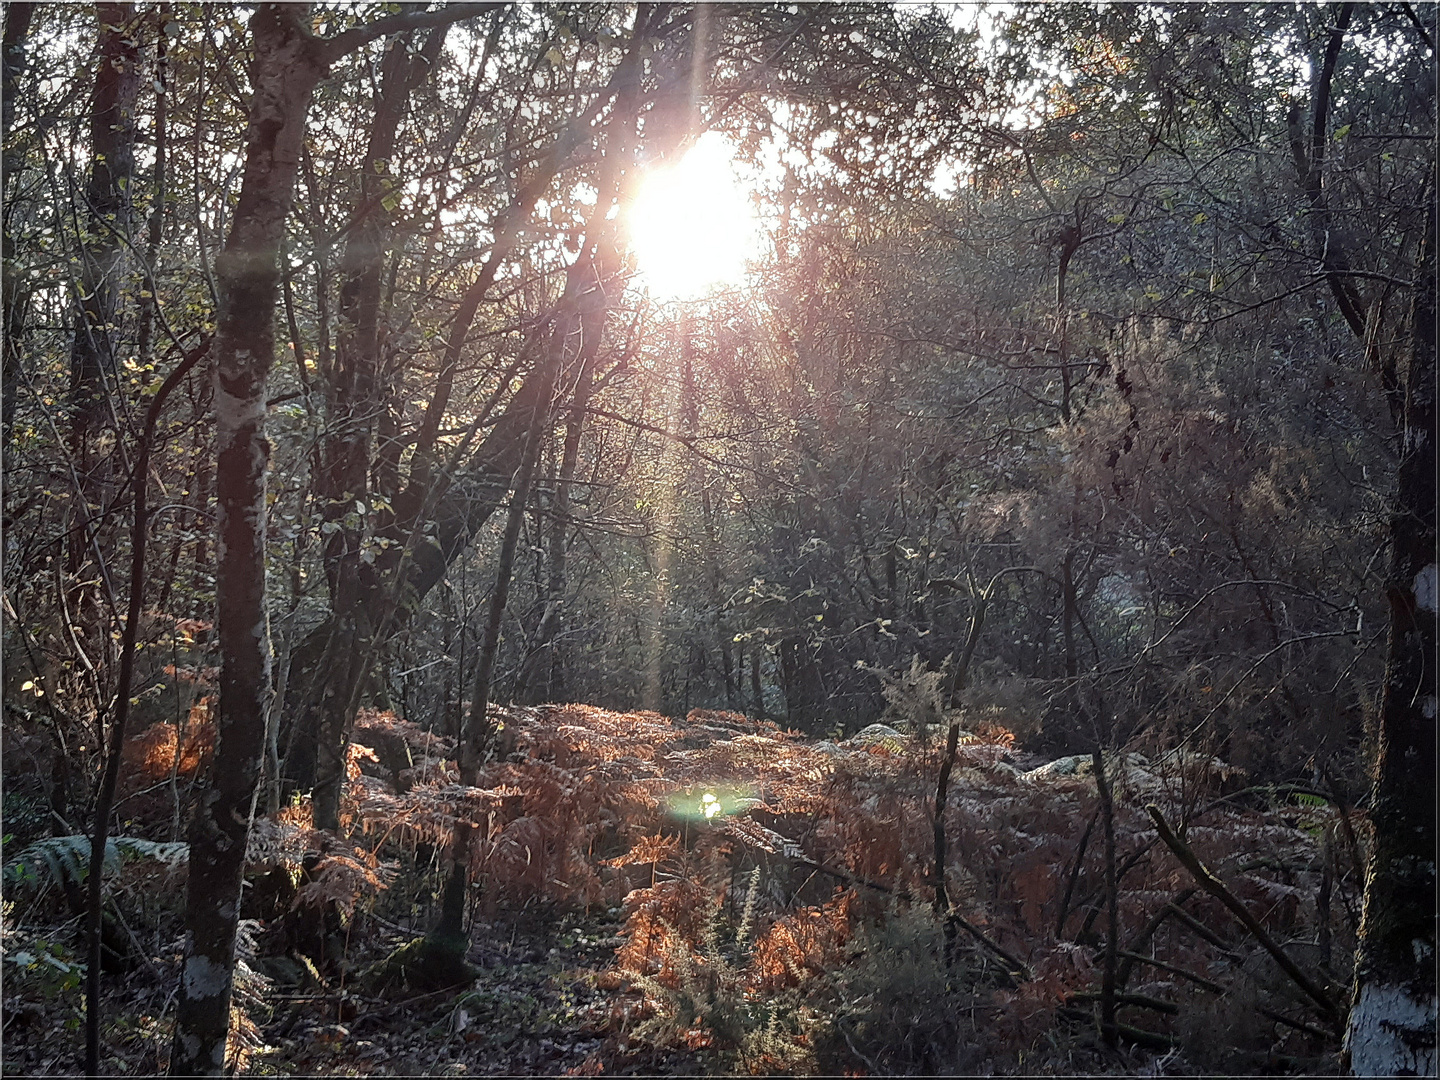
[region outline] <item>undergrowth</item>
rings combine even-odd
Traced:
[[[696,710],[684,721],[575,706],[496,710],[516,735],[517,753],[485,767],[476,788],[455,781],[453,744],[387,713],[365,712],[350,754],[342,836],[314,829],[304,799],[254,824],[244,916],[255,921],[237,1003],[235,1059],[276,1063],[275,1042],[292,1039],[309,1005],[272,1009],[276,992],[329,1003],[330,1024],[389,1009],[419,992],[407,981],[360,975],[410,948],[432,927],[457,836],[465,837],[469,917],[492,921],[508,912],[573,911],[578,919],[619,919],[619,936],[567,976],[610,994],[587,1013],[587,1071],[640,1053],[687,1055],[693,1066],[716,1072],[904,1074],[1108,1071],[1326,1071],[1339,1047],[1264,954],[1159,843],[1143,807],[1155,804],[1263,925],[1330,994],[1343,995],[1357,914],[1365,825],[1309,792],[1248,786],[1243,774],[1206,755],[1105,755],[1113,795],[1120,945],[1127,954],[1120,1018],[1128,1035],[1107,1047],[1095,1020],[1106,919],[1098,792],[1089,758],[1025,761],[1007,730],[989,722],[959,742],[945,815],[950,921],[934,912],[933,802],[942,741],[895,734],[819,743],[739,715]],[[41,840],[6,863],[7,1017],[78,1000],[77,927],[63,897],[89,862],[82,836]],[[163,987],[179,958],[177,888],[185,846],[118,835],[108,887],[130,960]],[[180,738],[145,730],[128,756],[131,791],[190,769]],[[463,978],[480,978],[473,1003],[503,997],[473,935]],[[164,994],[124,1030],[153,1032],[151,1062],[163,1064]],[[474,1045],[455,1027],[457,1053]]]

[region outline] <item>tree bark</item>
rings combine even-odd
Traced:
[[[280,280],[278,254],[292,200],[308,106],[327,66],[305,24],[309,6],[268,4],[257,9],[250,22],[254,55],[244,177],[231,231],[216,267],[221,296],[214,350],[218,559],[216,589],[221,664],[217,738],[209,785],[197,803],[191,828],[186,917],[187,943],[170,1064],[170,1075],[220,1075],[224,1070],[232,991],[233,956],[246,846],[264,748],[270,660],[265,604],[265,478],[269,449],[264,433],[266,379],[274,358],[273,320]]]
[[[377,419],[385,408],[379,337],[384,255],[392,229],[392,216],[385,204],[394,185],[389,166],[410,93],[421,83],[443,44],[447,27],[433,29],[420,52],[412,55],[404,38],[392,41],[381,64],[381,79],[365,157],[361,165],[357,208],[340,267],[339,310],[332,377],[324,382],[329,415],[328,434],[320,445],[316,489],[325,504],[324,564],[332,602],[323,670],[330,673],[301,717],[302,735],[314,740],[315,786],[312,801],[315,825],[323,829],[337,829],[346,750],[373,657],[373,623],[366,609],[365,546],[373,537],[365,522],[374,519],[369,486]]]
[[[3,376],[0,380],[0,449],[8,450],[13,430],[17,390],[19,383],[19,344],[23,331],[25,310],[30,294],[25,277],[12,266],[13,247],[10,231],[10,218],[6,214],[0,240],[0,304],[3,309],[3,334],[0,338],[0,345],[3,349]],[[26,64],[25,44],[37,5],[30,3],[13,3],[6,6],[0,67],[4,67],[0,89],[0,154],[3,158],[0,174],[6,182],[15,174],[23,157],[12,144],[11,137],[15,103]]]
[[[99,52],[90,122],[90,167],[82,216],[88,232],[82,244],[70,360],[69,404],[70,408],[69,450],[82,488],[75,496],[88,504],[100,502],[103,483],[95,458],[97,436],[105,426],[110,408],[109,380],[116,373],[113,337],[117,313],[119,272],[130,227],[131,194],[135,175],[134,151],[140,55],[133,33],[134,8],[130,3],[97,4]],[[85,561],[89,540],[85,524],[78,524],[70,536],[66,570],[76,574]]]
[[[1436,637],[1437,615],[1436,520],[1436,364],[1435,227],[1433,202],[1427,215],[1423,258],[1411,313],[1408,369],[1405,373],[1401,457],[1391,516],[1392,551],[1386,589],[1391,611],[1370,815],[1374,837],[1369,859],[1356,970],[1356,984],[1346,1041],[1355,1075],[1434,1075],[1436,1071],[1436,797]]]

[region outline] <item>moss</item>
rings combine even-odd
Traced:
[[[464,939],[435,933],[414,940],[393,950],[388,956],[365,969],[360,976],[361,983],[369,992],[379,994],[399,989],[427,993],[451,987],[469,986],[481,972],[464,959],[467,943]]]

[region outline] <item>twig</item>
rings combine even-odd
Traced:
[[[1114,1000],[1117,1005],[1126,1005],[1145,1008],[1171,1015],[1179,1015],[1179,1006],[1174,1003],[1146,995],[1131,993],[1118,993],[1114,995]],[[1083,1001],[1101,1000],[1101,993],[1094,991],[1078,991],[1070,995],[1070,1000]]]
[[[1314,1037],[1332,1041],[1336,1040],[1338,1036],[1335,1032],[1327,1031],[1289,1017],[1263,1006],[1257,1006],[1257,1010],[1267,1017],[1277,1022]]]
[[[402,1000],[386,1007],[357,1015],[350,1025],[352,1033],[359,1024],[366,1021],[377,1020],[392,1013],[415,1006],[433,999],[454,995],[456,987],[452,986]]]
[[[1121,1023],[1117,1023],[1112,1026],[1113,1034],[1143,1048],[1160,1051],[1171,1050],[1177,1045],[1176,1039]],[[1063,1017],[1083,1021],[1090,1021],[1093,1015],[1091,1011],[1076,1007],[1063,1006],[1057,1010],[1057,1014]]]
[[[1056,925],[1056,934],[1057,938],[1063,935],[1065,922],[1068,916],[1075,886],[1077,882],[1090,836],[1100,813],[1098,805],[1088,821],[1079,841],[1073,863],[1068,873],[1067,884]]]
[[[1226,988],[1220,984],[1198,974],[1161,960],[1138,953],[1122,950],[1120,955],[1134,961],[1156,967],[1186,979],[1216,994],[1223,995],[1227,993]]]
[[[1221,951],[1227,957],[1234,960],[1241,959],[1240,955],[1225,941],[1175,902],[1171,902],[1166,909],[1169,913],[1178,919],[1188,928],[1198,936]]]
[[[906,899],[909,895],[908,890],[902,889],[898,891],[888,885],[870,880],[853,874],[847,871],[840,870],[804,859],[793,859],[795,864],[815,872],[824,874],[845,882],[896,896],[900,899]]]
[[[1244,905],[1200,861],[1191,848],[1174,834],[1158,808],[1152,804],[1146,807],[1162,840],[1172,851],[1201,886],[1221,901],[1252,934],[1296,985],[1316,1004],[1332,1027],[1337,1031],[1342,1027],[1342,1018],[1336,1005],[1294,962],[1269,935]]]
[[[962,927],[993,953],[1009,965],[1011,973],[1029,981],[1034,980],[1034,974],[1029,965],[1002,947],[952,907],[945,915],[947,922]]]
[[[1192,887],[1181,891],[1165,906],[1156,913],[1131,943],[1117,972],[1116,981],[1117,989],[1123,988],[1127,983],[1135,962],[1132,956],[1139,954],[1146,947],[1165,920],[1171,914],[1170,905],[1178,906],[1192,897],[1198,890]]]
[[[1113,1047],[1116,1041],[1115,1016],[1118,933],[1118,897],[1115,854],[1115,837],[1112,794],[1105,772],[1102,751],[1097,747],[1091,752],[1103,818],[1105,858],[1105,885],[1107,916],[1107,930],[1102,979],[1100,1024],[1102,1037],[1107,1046]]]

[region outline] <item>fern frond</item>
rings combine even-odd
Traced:
[[[64,836],[47,838],[30,845],[14,858],[4,864],[3,874],[5,882],[12,885],[40,880],[42,867],[46,878],[59,882],[83,882],[88,875],[91,846],[91,839],[81,833]],[[175,867],[188,861],[188,844],[184,842],[156,842],[137,837],[119,836],[107,839],[103,870],[114,873],[126,859],[153,859],[168,867]]]

